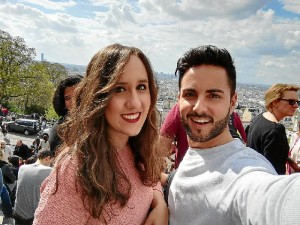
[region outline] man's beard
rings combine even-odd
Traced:
[[[197,142],[206,142],[216,137],[222,133],[225,129],[227,127],[230,115],[230,110],[229,108],[227,115],[222,119],[218,121],[214,122],[212,117],[205,114],[197,115],[199,114],[193,113],[189,115],[188,113],[186,121],[183,117],[181,117],[181,121],[185,129],[187,134],[192,141]],[[209,122],[214,124],[214,126],[213,127],[207,135],[202,135],[201,133],[201,129],[197,129],[196,134],[194,134],[188,124],[187,120],[190,116],[191,117],[207,118],[211,121]]]

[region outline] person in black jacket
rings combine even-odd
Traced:
[[[31,151],[28,146],[21,141],[22,140],[17,140],[14,152],[13,153],[13,154],[18,156],[22,158],[23,160],[27,160],[32,154]]]
[[[265,104],[267,111],[255,117],[252,121],[247,130],[247,146],[254,149],[266,157],[274,167],[277,173],[281,175],[286,174],[286,164],[288,157],[289,146],[285,128],[280,122],[284,117],[293,116],[296,110],[299,106],[298,93],[300,86],[289,84],[275,84],[266,91],[265,96]]]
[[[13,208],[12,210],[13,205],[11,200],[12,194],[12,193],[8,185],[8,184],[12,184],[15,183],[16,179],[16,177],[13,172],[11,168],[11,165],[7,163],[7,162],[3,160],[3,153],[4,152],[0,151],[0,167],[2,172],[3,186],[1,192],[2,210],[5,217],[12,217]]]
[[[53,106],[56,113],[60,116],[59,120],[55,123],[50,132],[49,139],[50,149],[53,155],[55,155],[56,148],[61,144],[61,140],[58,134],[57,129],[58,131],[58,126],[63,123],[68,113],[68,112],[72,106],[72,101],[73,93],[77,85],[82,79],[83,77],[79,75],[74,75],[76,76],[72,76],[68,77],[60,82],[54,94],[53,99]]]

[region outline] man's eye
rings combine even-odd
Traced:
[[[116,87],[115,90],[116,93],[120,93],[125,91],[125,88],[120,86],[118,87]]]
[[[210,94],[209,98],[210,97],[211,98],[216,99],[220,98],[220,96],[216,94],[212,94],[214,93]]]
[[[194,97],[195,95],[195,93],[189,92],[187,93],[186,93],[182,96],[187,97]]]
[[[139,84],[141,85],[138,85],[137,89],[140,90],[146,90],[147,88],[148,87],[144,84]]]

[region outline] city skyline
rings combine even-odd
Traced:
[[[110,44],[115,43],[139,47],[149,57],[155,71],[167,74],[174,74],[177,60],[189,48],[205,44],[211,44],[228,50],[234,58],[237,71],[237,82],[270,85],[274,83],[291,83],[300,85],[299,66],[300,46],[300,1],[286,0],[229,0],[225,1],[219,0],[202,1],[192,0],[170,0],[166,1],[152,0],[109,0],[98,1],[94,0],[84,1],[18,0],[1,0],[0,5],[0,28],[14,37],[18,36],[23,37],[28,47],[36,48],[36,60],[40,60],[42,52],[46,61],[79,65],[86,65],[95,52]]]

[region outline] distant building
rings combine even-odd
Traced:
[[[44,60],[44,53],[41,53],[41,62],[45,61]]]

